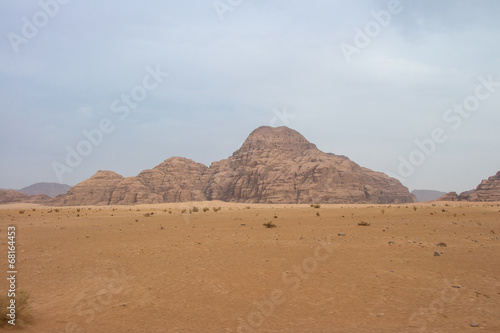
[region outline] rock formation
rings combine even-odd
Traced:
[[[203,192],[204,182],[202,177],[207,168],[206,166],[188,159],[179,157],[172,157],[150,170],[145,170],[135,177],[124,177],[112,171],[99,171],[90,178],[78,184],[69,190],[67,194],[56,197],[52,204],[59,205],[101,205],[122,204],[126,205],[137,204],[146,204],[168,202],[199,201],[205,199]]]
[[[442,201],[482,201],[491,202],[500,201],[500,171],[496,173],[496,175],[492,176],[487,179],[482,181],[474,190],[463,192],[458,195],[456,192],[451,192],[446,194],[437,200]]]
[[[346,157],[325,153],[317,149],[315,145],[309,142],[299,133],[286,127],[273,128],[269,127],[260,127],[251,133],[242,146],[227,159],[212,164],[208,171],[208,182],[204,192],[208,200],[218,200],[234,202],[261,203],[403,203],[416,201],[415,197],[397,180],[380,173],[361,167]]]
[[[261,203],[403,203],[417,201],[398,180],[391,178],[384,174],[361,167],[346,157],[322,152],[297,132],[286,127],[273,128],[269,127],[260,127],[251,133],[242,146],[227,159],[215,162],[208,168],[204,165],[185,158],[172,157],[152,169],[143,171],[135,177],[123,177],[111,171],[99,171],[95,175],[71,188],[67,194],[58,196],[51,202],[55,205],[96,205],[154,203],[217,200],[232,202]]]

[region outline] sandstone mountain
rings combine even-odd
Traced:
[[[203,175],[207,169],[205,165],[180,157],[172,157],[150,170],[145,170],[135,177],[124,177],[112,171],[98,171],[95,175],[71,188],[67,194],[56,197],[53,203],[60,205],[101,205],[122,204],[126,205],[171,202],[200,201],[205,199],[203,192],[204,184]]]
[[[42,194],[34,195],[28,195],[15,190],[0,190],[0,204],[15,203],[21,202],[32,203],[45,203],[49,201],[50,197],[46,195]]]
[[[437,200],[444,201],[482,201],[491,202],[500,201],[500,170],[495,174],[497,175],[492,176],[487,179],[482,181],[476,188],[475,190],[468,191],[458,194],[455,192],[451,192],[446,194]]]
[[[218,200],[233,202],[260,203],[399,203],[416,202],[415,198],[399,181],[384,174],[361,167],[346,157],[322,152],[297,132],[286,127],[260,127],[252,132],[245,142],[231,157],[214,163],[209,167],[185,158],[172,157],[152,169],[142,171],[138,176],[125,178],[111,171],[98,171],[95,175],[71,188],[67,193],[56,197],[51,203],[55,205],[99,205],[152,203]]]
[[[398,203],[415,201],[415,197],[397,180],[380,173],[361,167],[344,156],[339,156],[322,152],[297,132],[286,127],[273,128],[269,127],[262,127],[253,131],[241,147],[228,159],[213,163],[208,170],[208,183],[204,191],[208,200],[218,200],[236,202],[261,203]]]

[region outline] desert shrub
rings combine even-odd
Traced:
[[[146,213],[142,215],[145,217],[150,217],[150,213]]]
[[[204,207],[203,210],[203,212],[205,212],[209,211],[209,208],[208,207]]]
[[[194,212],[198,212],[199,210],[199,208],[195,206],[194,206],[192,210]]]
[[[185,213],[187,210],[186,209],[182,209],[181,212],[181,213]]]
[[[385,209],[381,209],[381,213],[384,214],[385,214]]]
[[[319,212],[318,212],[316,212],[316,216],[318,216],[319,218],[320,214]]]
[[[245,209],[251,209],[251,207],[250,206],[246,206]]]
[[[276,225],[274,223],[270,222],[262,224],[267,228],[276,228]]]
[[[310,206],[317,209],[321,207],[321,205],[319,204],[314,204],[312,205]]]
[[[413,206],[413,210],[416,211],[417,211],[417,206]]]
[[[15,302],[16,310],[16,316],[15,320],[16,326],[23,326],[30,322],[32,318],[30,311],[30,294],[22,290],[16,294]],[[11,326],[8,322],[11,319],[6,315],[10,313],[7,308],[10,304],[10,299],[6,293],[2,294],[0,297],[0,327],[8,325]]]
[[[60,209],[54,209],[54,210],[56,213],[60,211]]]
[[[25,210],[19,210],[19,214],[24,214],[25,212]]]
[[[213,211],[216,212],[222,209],[221,207],[213,207]]]

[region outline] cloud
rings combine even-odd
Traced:
[[[3,165],[0,187],[21,187],[27,185],[22,171],[38,173],[25,166],[33,161],[26,152],[36,148],[37,164],[50,171],[51,161],[64,159],[65,147],[76,145],[82,138],[81,130],[94,128],[102,118],[108,117],[116,123],[116,129],[67,179],[74,184],[100,169],[113,169],[129,176],[173,155],[183,155],[207,164],[230,154],[256,126],[269,125],[275,108],[285,108],[298,116],[289,124],[325,151],[347,155],[360,164],[379,171],[389,171],[397,168],[397,155],[407,153],[415,139],[427,135],[440,121],[445,110],[471,93],[479,75],[494,75],[499,81],[498,60],[499,7],[495,1],[401,1],[405,9],[348,64],[338,46],[343,42],[352,42],[357,27],[363,28],[373,17],[372,12],[386,9],[388,2],[380,0],[353,2],[317,0],[313,1],[243,1],[220,21],[211,1],[174,2],[157,0],[144,3],[129,1],[111,1],[96,3],[70,1],[16,54],[7,42],[0,44],[0,100],[2,104],[0,140],[10,144],[0,148],[0,153],[16,165]],[[486,158],[487,151],[495,151],[498,140],[492,114],[496,114],[495,98],[485,103],[466,127],[438,154],[405,184],[411,187],[444,189],[456,180],[458,190],[466,190],[471,183],[495,173],[500,166],[500,157]],[[169,72],[170,76],[121,122],[111,110],[111,103],[142,81],[147,66],[157,66]],[[3,2],[0,6],[0,35],[21,31],[23,17],[31,18],[40,8],[36,3]],[[461,145],[468,137],[493,137],[484,144],[483,159],[472,145]],[[457,162],[467,161],[473,153],[488,164],[473,171]],[[55,181],[49,172],[40,172],[38,181]],[[465,176],[459,177],[445,173],[452,167]],[[12,177],[12,169],[20,170]]]

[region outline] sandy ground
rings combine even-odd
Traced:
[[[4,331],[49,332],[483,332],[500,332],[500,204],[435,203],[400,205],[325,205],[314,209],[307,205],[252,205],[211,202],[201,203],[103,207],[46,207],[22,204],[0,206],[0,248],[3,276],[7,277],[7,226],[14,225],[17,229],[17,290],[29,291],[32,320],[21,329],[0,328]],[[7,280],[2,277],[0,286],[3,297],[8,289]],[[277,228],[264,228],[266,222],[273,222]],[[193,206],[200,207],[199,212],[188,213]],[[220,206],[222,210],[215,212],[211,208]],[[362,221],[371,225],[359,226]],[[470,327],[474,321],[479,327]]]

